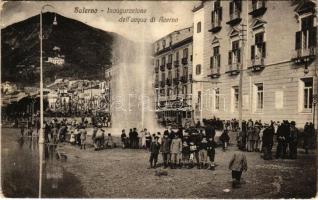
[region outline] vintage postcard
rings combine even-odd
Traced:
[[[1,1],[1,188],[0,193],[3,198],[76,198],[209,199],[284,199],[293,198],[306,199],[315,198],[317,193],[317,129],[318,123],[317,0],[202,0],[198,1]]]

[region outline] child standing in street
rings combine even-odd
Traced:
[[[247,171],[247,162],[246,157],[244,153],[240,151],[236,151],[233,156],[231,160],[230,161],[229,165],[229,169],[232,170],[232,187],[235,188],[239,187],[240,183],[241,176],[243,171]]]
[[[182,150],[182,157],[183,165],[187,168],[189,168],[189,164],[190,152],[190,147],[187,142],[188,141],[184,141],[183,143]]]
[[[158,160],[158,156],[160,148],[160,144],[158,142],[159,137],[155,137],[154,141],[150,144],[150,168],[156,168],[157,160]]]
[[[203,137],[200,144],[199,148],[200,150],[199,149],[200,164],[200,168],[203,169],[207,168],[207,141],[205,137]]]
[[[215,150],[216,144],[213,138],[211,138],[213,137],[209,138],[207,145],[207,154],[209,158],[210,164],[209,168],[210,170],[214,170],[215,168],[215,162],[214,164],[215,156]]]

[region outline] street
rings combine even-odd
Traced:
[[[251,153],[247,153],[248,169],[246,173],[243,173],[243,183],[240,189],[231,189],[231,173],[228,169],[228,163],[233,153],[238,148],[233,145],[224,153],[219,147],[216,151],[216,162],[218,165],[214,171],[192,168],[194,169],[163,169],[163,167],[159,167],[155,169],[147,169],[148,165],[149,153],[145,150],[136,150],[116,148],[104,150],[96,152],[91,148],[83,150],[68,144],[64,144],[59,148],[66,153],[68,158],[64,165],[65,169],[75,175],[80,181],[86,193],[89,197],[120,198],[309,198],[315,196],[316,192],[316,155],[312,152],[306,156],[301,148],[299,151],[299,158],[295,160],[282,159],[267,161],[260,158],[260,154],[255,152]],[[156,171],[167,171],[168,176],[155,176]],[[163,162],[160,154],[159,155],[159,163]],[[229,192],[222,191],[229,188]]]

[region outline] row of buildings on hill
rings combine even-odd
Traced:
[[[193,10],[193,26],[180,30],[175,31],[158,40],[153,44],[154,66],[153,65],[155,99],[157,116],[159,121],[173,122],[181,125],[188,121],[194,122],[215,117],[226,120],[234,118],[244,120],[252,119],[267,122],[271,121],[294,120],[298,126],[303,126],[307,122],[317,121],[317,105],[314,109],[317,98],[318,78],[317,59],[317,19],[316,2],[311,0],[277,1],[255,0],[250,1],[236,0],[223,1],[215,0],[211,1],[201,1]]]

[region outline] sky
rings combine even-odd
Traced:
[[[115,32],[124,36],[127,38],[137,42],[140,41],[152,42],[176,30],[191,26],[192,26],[193,7],[199,3],[196,1],[153,1],[94,1],[52,1],[48,2],[38,1],[10,1],[10,2],[1,2],[1,22],[2,28],[12,24],[16,22],[24,20],[39,13],[43,5],[48,4],[53,5],[55,9],[47,7],[44,11],[56,12],[61,15],[81,21],[91,26],[107,31]],[[147,10],[145,14],[129,14],[107,13],[108,9],[145,9]],[[177,22],[168,22],[170,23],[157,22],[160,17],[179,19]],[[75,12],[77,6],[77,11],[85,9],[98,9],[97,13],[83,13]],[[148,22],[144,23],[131,22],[131,18],[146,18]],[[128,22],[119,22],[120,17],[130,17]],[[157,21],[153,23],[149,23],[150,17],[155,17]]]

